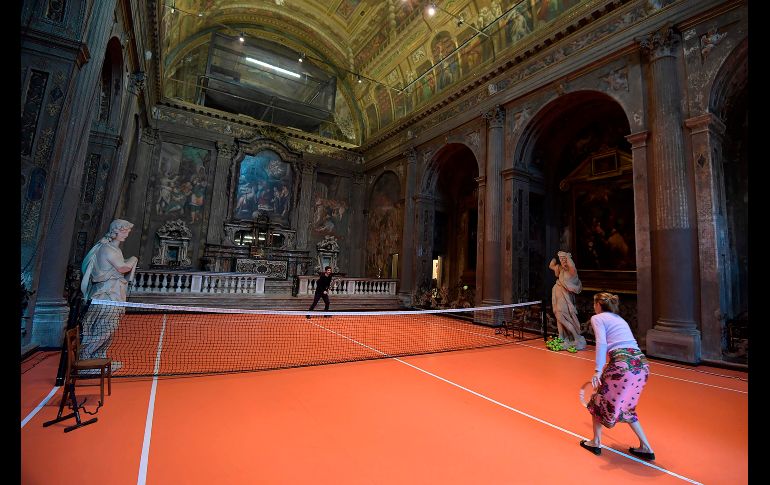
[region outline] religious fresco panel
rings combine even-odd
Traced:
[[[154,214],[163,221],[161,225],[169,220],[182,219],[190,228],[202,222],[204,206],[206,201],[207,184],[211,158],[211,151],[187,145],[164,142],[161,146],[158,177],[154,208]]]
[[[386,172],[376,182],[369,201],[369,208],[366,249],[366,275],[370,277],[392,277],[390,265],[392,255],[400,252],[403,221],[403,205],[400,200],[400,184],[397,176],[391,172]]]
[[[233,217],[237,219],[255,220],[260,211],[265,212],[273,223],[278,223],[286,227],[290,225],[289,219],[291,207],[293,180],[293,172],[289,163],[282,160],[278,154],[270,150],[264,150],[254,155],[248,155],[241,161],[237,186]]]
[[[311,240],[320,241],[326,236],[335,236],[339,242],[346,239],[348,234],[350,221],[349,209],[350,205],[351,183],[350,178],[318,172],[313,193],[313,203],[310,227]]]

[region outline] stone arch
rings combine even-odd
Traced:
[[[513,172],[530,174],[526,183],[515,182],[514,198],[520,193],[523,212],[513,206],[512,227],[522,227],[520,231],[513,230],[513,239],[519,238],[521,247],[514,247],[514,260],[527,261],[523,280],[514,274],[513,293],[532,295],[550,294],[548,263],[558,250],[570,250],[579,270],[592,269],[580,275],[586,287],[604,287],[608,290],[622,290],[635,294],[636,274],[630,270],[626,276],[629,281],[616,284],[610,279],[608,257],[601,261],[597,258],[586,261],[594,244],[577,233],[593,215],[584,211],[586,205],[578,202],[595,186],[615,195],[622,188],[623,216],[615,230],[622,225],[625,258],[623,263],[636,268],[635,242],[638,238],[630,158],[631,146],[627,139],[631,129],[630,115],[620,99],[603,92],[591,90],[579,90],[555,98],[544,104],[527,119],[515,119],[520,134],[513,141]],[[618,157],[616,174],[605,178],[585,176],[586,167],[591,167],[593,157],[603,152],[614,152]],[[590,208],[617,223],[615,205],[606,203],[604,207]],[[577,179],[581,182],[570,186],[564,182]],[[582,305],[590,312],[590,302],[586,301]],[[583,252],[583,261],[578,257]]]
[[[716,74],[711,85],[708,110],[717,119],[714,123],[718,136],[712,137],[710,175],[714,180],[711,197],[715,199],[714,238],[719,260],[719,306],[723,318],[721,331],[724,335],[722,343],[723,359],[740,358],[742,350],[735,336],[741,334],[745,338],[748,325],[749,262],[748,257],[748,169],[749,164],[748,137],[748,39],[744,39],[726,57]]]
[[[121,96],[124,90],[123,81],[123,56],[122,47],[120,41],[117,37],[112,37],[107,44],[106,50],[101,72],[97,96],[98,96],[97,111],[95,118],[99,123],[106,127],[112,127],[116,130],[121,128],[115,124],[120,121]]]

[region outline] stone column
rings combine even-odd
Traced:
[[[651,248],[650,207],[648,165],[649,131],[642,131],[625,136],[631,144],[632,156],[633,185],[635,216],[635,225],[637,309],[637,321],[636,338],[641,347],[646,351],[646,335],[653,325],[653,293]]]
[[[485,169],[486,183],[484,216],[484,236],[483,240],[484,250],[483,269],[484,277],[484,288],[482,296],[482,305],[498,305],[502,303],[501,292],[501,265],[504,259],[505,248],[501,243],[501,239],[503,194],[501,173],[504,149],[504,128],[505,110],[499,105],[482,115],[488,124],[486,171]]]
[[[414,263],[415,273],[412,280],[414,290],[419,290],[423,283],[430,283],[432,276],[432,262],[435,208],[435,201],[432,195],[428,194],[420,194],[414,197],[415,205],[415,225],[413,233],[415,241],[415,250],[416,259]]]
[[[153,160],[153,152],[158,140],[158,130],[146,126],[141,132],[137,149],[136,157],[132,173],[128,174],[131,180],[127,199],[125,219],[134,224],[131,234],[123,244],[124,255],[134,255],[138,257],[141,253],[141,244],[144,212],[149,179]],[[138,268],[149,268],[150,261],[143,261],[139,259]]]
[[[400,288],[399,293],[401,300],[407,304],[411,303],[411,294],[414,289],[414,256],[417,249],[416,244],[414,227],[415,219],[415,203],[414,203],[416,179],[417,162],[417,151],[413,148],[409,148],[404,154],[406,161],[406,180],[403,198],[404,209],[403,214],[403,227],[400,272],[399,276],[400,280]]]
[[[698,315],[697,240],[693,217],[693,204],[689,192],[690,171],[686,161],[682,126],[681,93],[675,49],[681,37],[668,27],[648,36],[640,42],[641,49],[649,55],[650,87],[650,112],[652,140],[651,181],[650,186],[652,214],[651,221],[653,282],[656,318],[655,325],[646,335],[647,351],[650,355],[692,363],[700,362],[701,337],[696,319]]]
[[[66,272],[73,233],[91,124],[96,107],[98,85],[107,44],[112,27],[116,0],[105,0],[94,3],[88,23],[89,29],[86,35],[88,49],[93,56],[78,72],[73,91],[64,103],[52,156],[52,166],[57,166],[48,195],[49,216],[39,223],[48,225],[39,246],[40,261],[37,292],[33,319],[32,342],[43,347],[60,347],[62,343],[69,310],[67,302],[63,297]]]
[[[475,179],[478,189],[478,206],[477,229],[477,241],[484,241],[486,232],[485,219],[485,209],[486,203],[485,199],[486,189],[486,179],[483,175]],[[477,243],[477,251],[476,282],[474,306],[480,306],[484,292],[485,269],[483,265],[485,252],[484,244]]]
[[[506,252],[505,264],[511,267],[503,269],[511,294],[503,296],[503,303],[516,303],[539,299],[541,295],[530,295],[529,269],[530,219],[529,199],[530,187],[528,173],[517,167],[504,172],[506,183],[510,188],[506,190],[506,224],[510,229],[510,237],[505,241],[504,248]]]
[[[366,242],[363,237],[365,225],[364,209],[365,205],[364,199],[365,191],[365,176],[362,174],[354,174],[353,178],[352,197],[352,222],[351,227],[356,228],[360,228],[360,230],[351,231],[351,248],[350,267],[347,272],[352,276],[364,276],[364,259]]]
[[[228,214],[232,204],[231,195],[228,191],[228,181],[230,177],[233,157],[238,153],[238,148],[236,144],[221,142],[216,142],[217,154],[214,174],[213,187],[206,239],[206,243],[218,245],[223,243],[224,237],[224,229],[223,222],[229,218],[231,214]]]
[[[730,280],[729,240],[727,230],[725,189],[722,160],[716,155],[722,153],[722,137],[726,127],[719,118],[709,113],[686,120],[685,124],[690,130],[692,157],[694,161],[695,181],[695,200],[697,211],[700,283],[700,306],[702,339],[702,352],[705,359],[722,360],[722,335],[726,310],[730,308],[731,287]]]
[[[312,203],[313,178],[315,173],[316,163],[309,160],[303,160],[299,162],[301,173],[300,196],[298,211],[297,228],[297,249],[302,250],[308,250],[309,222],[311,213]]]

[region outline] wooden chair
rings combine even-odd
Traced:
[[[99,407],[104,403],[104,381],[106,375],[108,387],[108,395],[111,395],[112,360],[108,358],[84,359],[78,359],[80,347],[78,326],[65,331],[66,365],[66,371],[64,377],[64,391],[57,415],[55,419],[42,423],[46,427],[72,417],[76,419],[76,424],[63,429],[65,433],[98,421],[96,417],[85,421],[81,421],[79,410],[80,406],[75,393],[75,384],[78,379],[84,377],[81,371],[91,371],[98,370],[100,378],[100,396]],[[64,408],[69,400],[73,412],[63,417]]]
[[[67,371],[66,376],[74,382],[78,379],[88,375],[89,374],[81,371],[98,370],[100,378],[100,405],[104,404],[104,387],[105,375],[107,379],[108,395],[111,395],[112,360],[108,358],[79,359],[80,351],[80,345],[79,330],[77,326],[66,331],[65,338],[68,356],[67,362]]]

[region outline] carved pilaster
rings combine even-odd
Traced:
[[[310,217],[312,200],[313,179],[317,164],[310,160],[303,159],[298,165],[301,174],[300,191],[297,232],[297,241],[298,249],[307,249],[308,240],[309,222]]]
[[[222,244],[226,239],[226,235],[222,225],[229,217],[232,212],[233,197],[228,188],[228,181],[230,178],[230,169],[232,160],[238,151],[238,146],[235,144],[220,142],[216,142],[217,155],[214,176],[211,205],[211,211],[209,217],[206,242],[210,244]],[[231,183],[229,187],[235,187]]]
[[[147,144],[152,145],[156,144],[158,140],[158,130],[148,126],[145,126],[141,131],[139,141]]]
[[[405,150],[403,154],[406,159],[406,181],[404,195],[404,215],[402,239],[400,278],[401,282],[400,287],[400,293],[402,296],[402,300],[406,300],[406,303],[411,303],[411,294],[414,287],[414,268],[415,254],[417,250],[414,234],[415,212],[414,198],[416,189],[417,152],[412,146]]]
[[[505,110],[501,105],[496,105],[494,108],[482,114],[482,118],[486,120],[490,128],[502,128],[504,123],[505,117]]]
[[[722,340],[724,319],[733,307],[732,298],[734,292],[730,276],[733,272],[731,266],[726,200],[724,190],[725,185],[723,172],[722,147],[725,125],[720,119],[709,113],[685,120],[685,125],[690,131],[690,144],[695,175],[695,200],[698,231],[701,329],[703,341],[703,357],[710,359],[722,359]]]
[[[674,49],[681,41],[681,35],[670,26],[666,26],[659,30],[646,36],[639,41],[639,45],[642,51],[648,56],[651,63],[663,57],[674,56]]]

